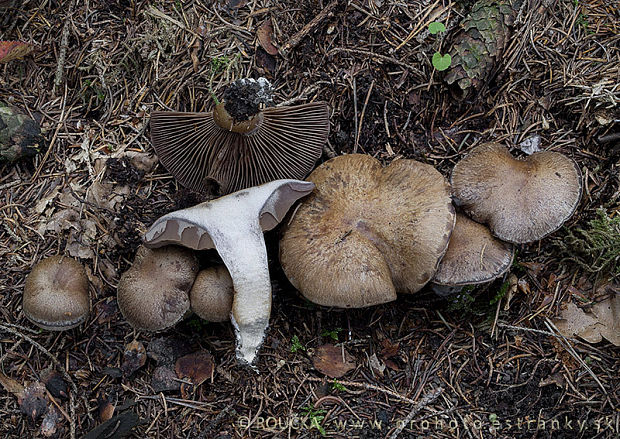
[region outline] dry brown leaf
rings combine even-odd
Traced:
[[[130,376],[136,371],[145,365],[147,357],[146,350],[144,346],[141,342],[134,340],[126,345],[124,353],[124,357],[123,362],[121,366],[122,371],[125,376]]]
[[[385,339],[381,341],[382,350],[381,351],[381,356],[385,358],[385,359],[393,357],[397,355],[398,353],[399,347],[399,343],[392,343],[389,339]]]
[[[380,361],[374,352],[370,357],[369,360],[369,365],[375,373],[380,374],[378,375],[383,376],[386,366],[381,360]]]
[[[211,378],[214,371],[214,366],[211,354],[205,350],[201,350],[179,358],[176,362],[175,367],[175,371],[180,379],[189,379],[197,387],[209,378]]]
[[[357,366],[347,351],[340,347],[335,346],[331,344],[326,344],[317,348],[316,353],[313,359],[313,365],[318,371],[331,378],[339,378]]]
[[[562,335],[569,337],[578,336],[591,343],[597,343],[601,341],[603,337],[616,346],[620,346],[620,295],[615,294],[593,305],[589,314],[571,302],[563,309],[559,318],[553,321]]]
[[[0,63],[7,63],[14,60],[23,58],[34,50],[34,46],[28,43],[16,41],[0,41]]]
[[[274,46],[272,41],[273,27],[271,21],[271,19],[267,19],[258,27],[257,31],[257,35],[258,41],[260,45],[268,54],[273,55],[278,54],[278,49]]]
[[[11,393],[16,396],[17,396],[23,392],[24,388],[21,384],[9,377],[0,372],[0,383],[7,392]]]

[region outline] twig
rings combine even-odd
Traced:
[[[566,339],[561,333],[555,325],[549,318],[545,318],[545,324],[550,331],[557,331],[559,335],[560,342],[567,350],[581,365],[590,375],[600,387],[604,394],[609,394],[605,388],[598,378],[591,369],[585,362],[577,353]]]
[[[410,64],[403,62],[396,58],[375,53],[370,51],[358,49],[335,48],[329,51],[327,55],[331,55],[337,52],[343,52],[364,55],[384,61],[399,65],[408,69],[413,72],[421,74],[420,70],[416,67]]]
[[[78,394],[77,387],[72,379],[57,358],[44,347],[32,338],[18,331],[7,325],[0,324],[0,329],[23,339],[24,339],[51,359],[54,364],[62,374],[64,378],[70,385],[72,390],[69,395],[70,415],[69,423],[70,425],[70,435],[71,439],[76,439],[76,431],[75,396]]]
[[[365,99],[361,114],[359,123],[357,129],[354,148],[353,153],[356,153],[359,142],[359,137],[360,137],[363,124],[363,121],[368,102],[373,89],[374,88],[375,80],[373,79],[370,86]]]
[[[61,36],[61,41],[57,65],[55,74],[53,90],[53,94],[55,95],[58,87],[61,83],[63,78],[63,74],[68,44],[69,24],[72,13],[75,6],[76,0],[73,0],[68,8],[66,17]]]
[[[415,401],[409,398],[391,390],[374,385],[365,383],[359,383],[355,382],[338,380],[338,383],[346,387],[353,387],[362,388],[368,390],[377,391],[389,395],[406,402],[413,404]],[[308,377],[306,380],[314,382],[322,382],[325,380],[321,378],[312,377]]]
[[[403,430],[412,420],[417,413],[425,407],[433,402],[440,396],[444,389],[440,387],[440,388],[430,392],[417,404],[413,408],[401,424],[400,422],[396,429],[388,439],[396,439]]]
[[[311,32],[319,23],[323,21],[326,16],[337,6],[340,0],[334,0],[330,3],[317,15],[299,31],[293,35],[285,45],[280,49],[280,53],[285,57],[287,56],[291,49],[295,48],[299,44],[303,38]]]

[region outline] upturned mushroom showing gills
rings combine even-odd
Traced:
[[[502,240],[513,243],[526,243],[539,240],[560,228],[565,221],[575,212],[581,198],[582,186],[581,172],[574,161],[560,153],[552,151],[537,152],[522,160],[514,158],[505,146],[495,143],[485,143],[475,148],[454,167],[451,178],[453,193],[456,203],[462,207],[468,215],[476,221],[488,225],[493,234]]]
[[[190,250],[177,246],[168,246],[157,249],[151,249],[141,246],[137,252],[132,267],[122,275],[117,288],[117,298],[119,309],[128,322],[137,329],[152,331],[160,331],[171,327],[183,318],[189,311],[190,306],[189,293],[198,273],[198,262],[196,257]]]
[[[87,274],[82,264],[69,257],[58,255],[43,260],[36,265],[29,274],[26,279],[23,296],[23,311],[27,318],[38,326],[46,330],[59,331],[73,328],[85,321],[89,313],[90,301],[88,289],[89,285]]]
[[[309,300],[320,305],[353,308],[370,306],[394,300],[397,293],[416,293],[433,277],[441,258],[446,251],[455,220],[449,185],[443,176],[431,166],[412,160],[400,159],[383,168],[378,160],[366,155],[353,154],[334,158],[322,164],[307,178],[316,185],[315,192],[302,202],[286,226],[280,244],[280,260],[285,273],[292,284]]]
[[[169,244],[175,244],[199,250],[215,248],[225,264],[232,279],[234,294],[231,316],[237,339],[237,358],[252,365],[263,341],[269,320],[271,305],[271,286],[263,231],[271,230],[280,222],[293,203],[313,191],[314,183],[295,180],[278,180],[258,186],[253,187],[189,208],[173,212],[160,218],[150,227],[145,236],[145,246],[158,247]]]
[[[182,185],[202,193],[213,192],[225,194],[278,179],[302,179],[308,174],[321,154],[329,132],[329,114],[326,102],[317,102],[285,107],[264,107],[272,102],[272,85],[264,78],[257,79],[241,79],[232,83],[225,92],[222,103],[217,104],[213,112],[203,113],[155,111],[151,117],[151,136],[153,145],[162,164]]]
[[[493,237],[487,227],[472,220],[461,213],[457,213],[455,227],[451,236],[447,251],[440,263],[438,270],[433,278],[433,286],[438,285],[452,287],[461,287],[467,285],[474,285],[492,281],[507,271],[511,266],[514,254],[514,246]]]

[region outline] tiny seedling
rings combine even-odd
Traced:
[[[335,341],[339,341],[339,337],[338,335],[341,330],[342,332],[342,328],[337,328],[333,330],[326,330],[322,331],[321,336],[325,337],[329,337]]]
[[[505,296],[508,291],[510,285],[510,281],[505,281],[501,286],[498,292],[497,293],[489,303],[491,306],[496,304],[498,302]]]
[[[326,435],[325,429],[321,426],[321,422],[324,420],[326,412],[324,409],[315,409],[313,405],[309,404],[308,406],[301,409],[302,414],[309,419],[310,423],[310,429],[316,428],[322,436]]]
[[[451,58],[450,54],[443,55],[437,50],[433,55],[431,60],[433,65],[435,69],[439,71],[443,71],[449,68],[451,64]],[[446,27],[442,22],[434,21],[429,24],[428,29],[430,34],[435,35],[442,32],[446,32]]]
[[[334,379],[334,381],[330,384],[331,390],[336,391],[346,391],[346,387],[341,383]]]
[[[294,335],[291,339],[291,345],[290,350],[292,353],[296,353],[298,351],[305,351],[306,349],[301,343],[297,335]]]
[[[429,23],[428,29],[430,34],[434,35],[440,32],[445,32],[446,28],[444,24],[440,22],[436,21]]]

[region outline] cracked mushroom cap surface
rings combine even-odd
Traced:
[[[474,220],[488,225],[493,234],[502,240],[513,243],[526,243],[536,241],[559,229],[562,225],[575,211],[581,198],[582,188],[581,172],[574,161],[560,153],[552,151],[537,152],[522,160],[514,158],[505,146],[495,143],[486,143],[475,148],[454,167],[451,178],[452,188],[456,203]]]
[[[118,295],[117,299],[119,308],[126,320],[135,328],[150,331],[159,331],[171,327],[184,317],[190,307],[189,292],[198,273],[198,262],[194,254],[190,250],[176,246],[167,246],[156,249],[150,249],[140,245],[136,254],[132,267],[122,275],[117,288]]]
[[[454,286],[470,285],[489,282],[503,274],[511,267],[514,255],[514,248],[512,244],[504,242],[494,237],[487,227],[472,220],[461,213],[457,213],[455,226],[451,236],[447,251],[440,263],[439,268],[433,279],[433,283],[441,285]]]
[[[400,159],[383,168],[379,161],[367,155],[353,154],[334,158],[322,164],[307,179],[316,185],[315,191],[302,202],[286,226],[280,244],[280,260],[285,273],[293,285],[309,300],[320,305],[353,308],[370,306],[395,300],[397,293],[416,293],[433,277],[441,258],[446,251],[455,220],[455,212],[451,201],[449,185],[443,176],[431,166],[412,160]]]
[[[35,266],[26,278],[23,296],[23,311],[27,318],[38,326],[46,330],[59,331],[73,328],[85,321],[88,315],[90,305],[88,277],[82,264],[72,258],[60,255],[56,255],[42,260]]]
[[[190,292],[190,302],[192,311],[197,314],[201,318],[211,322],[224,322],[229,320],[233,301],[234,291],[232,279],[227,269],[224,265],[220,265],[207,268],[200,271]]]

